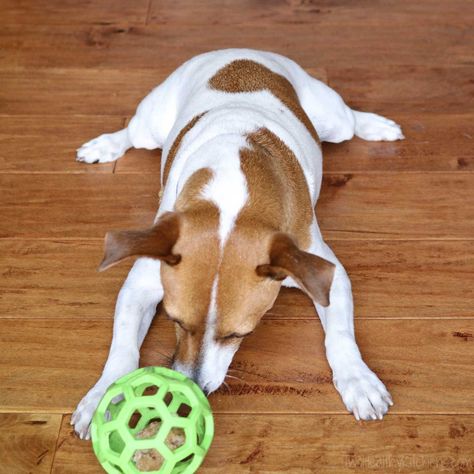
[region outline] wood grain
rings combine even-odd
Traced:
[[[472,308],[474,304],[474,256],[472,252],[472,241],[340,241],[328,242],[345,266],[351,278],[355,302],[355,316],[360,319],[377,318],[419,319],[424,318],[472,318]],[[102,242],[98,240],[22,240],[0,240],[0,318],[42,318],[46,317],[84,319],[110,319],[113,314],[116,297],[132,262],[125,262],[105,272],[99,273],[95,270],[102,258]],[[268,319],[315,319],[315,311],[312,303],[306,295],[295,289],[282,289],[274,307],[264,316]]]
[[[215,418],[215,436],[209,452],[198,473],[221,474],[225,463],[225,473],[245,474],[256,473],[284,473],[313,474],[317,465],[317,472],[340,473],[364,472],[407,473],[419,472],[428,473],[441,471],[454,472],[471,472],[474,468],[474,420],[472,416],[441,415],[433,417],[423,416],[388,416],[381,422],[356,422],[347,416],[329,415],[239,415],[217,414]],[[64,417],[52,474],[100,474],[102,471],[91,449],[91,443],[79,440],[72,432],[68,417]]]
[[[74,0],[2,0],[2,12],[0,24],[31,25],[43,24],[50,25],[81,24],[104,24],[121,21],[125,18],[128,23],[145,23],[148,9],[148,0],[135,0],[131,2],[127,0],[109,0],[78,2]]]
[[[355,174],[329,175],[325,177],[322,192],[317,207],[318,219],[325,238],[330,240],[339,239],[471,239],[474,234],[474,207],[466,205],[468,197],[466,191],[474,187],[474,175],[470,173],[440,174],[395,174],[373,173],[369,174]],[[0,237],[7,238],[62,238],[102,238],[107,230],[114,228],[131,228],[151,225],[158,205],[159,179],[152,175],[131,174],[103,175],[91,173],[61,176],[46,174],[39,179],[34,175],[0,174],[0,198],[3,204],[0,214]],[[434,201],[438,206],[433,209]]]
[[[106,131],[114,131],[123,127],[123,121],[120,117],[104,116],[94,116],[90,117],[78,116],[50,116],[46,119],[42,116],[18,116],[0,115],[0,172],[26,172],[30,173],[41,172],[70,173],[112,173],[114,164],[110,163],[88,166],[80,164],[75,161],[75,150],[85,142]]]
[[[468,200],[467,190],[474,186],[474,176],[470,174],[398,174],[375,173],[371,174],[347,174],[326,176],[323,181],[323,190],[317,205],[316,211],[323,234],[327,239],[424,239],[428,238],[447,239],[471,238],[474,230],[474,207],[466,204]]]
[[[19,318],[43,317],[47,316],[57,318],[102,318],[108,320],[113,315],[116,297],[131,263],[125,263],[107,272],[97,272],[97,268],[103,256],[103,243],[99,240],[88,241],[68,240],[64,241],[24,240],[14,240],[12,241],[0,241],[1,280],[0,291],[0,317]]]
[[[474,320],[359,320],[355,326],[362,354],[369,365],[387,385],[393,396],[395,404],[391,414],[442,414],[447,413],[468,414],[474,411],[474,368],[471,362],[474,355]],[[79,400],[100,375],[109,348],[111,333],[111,321],[51,319],[10,320],[4,318],[0,323],[0,351],[3,355],[0,367],[0,386],[4,387],[0,407],[1,411],[15,411],[67,413],[72,411]],[[318,321],[314,320],[283,320],[263,321],[253,335],[245,339],[232,364],[230,373],[242,380],[228,379],[230,390],[223,387],[209,397],[215,413],[346,413],[332,384],[331,375],[324,354],[322,330]],[[142,350],[141,365],[166,365],[174,347],[175,332],[172,323],[159,317],[155,322]]]
[[[68,237],[73,238],[90,237],[102,239],[108,230],[122,228],[147,227],[151,225],[158,206],[159,180],[155,176],[135,175],[116,176],[92,174],[61,175],[47,174],[40,176],[27,174],[21,175],[0,174],[0,198],[3,204],[0,214],[0,237]]]
[[[114,173],[119,174],[127,173],[148,174],[156,175],[157,179],[161,179],[161,149],[152,150],[136,149],[130,149],[124,157],[116,162]]]
[[[338,66],[328,67],[329,85],[335,89],[352,108],[374,112],[390,117],[397,113],[405,112],[414,114],[425,113],[463,113],[470,112],[474,103],[474,84],[472,80],[474,68],[469,62],[462,61],[460,65],[427,68],[419,65],[386,65],[371,69],[359,66],[344,67],[341,62]]]
[[[149,25],[145,26],[126,24],[58,25],[52,30],[49,25],[31,24],[26,31],[22,25],[11,24],[4,25],[0,31],[0,42],[4,50],[0,60],[0,67],[26,66],[31,67],[87,67],[116,68],[126,64],[128,68],[155,68],[161,65],[174,68],[194,56],[209,50],[231,48],[252,48],[271,51],[289,56],[304,67],[332,64],[366,67],[379,77],[384,77],[378,70],[382,61],[386,65],[413,65],[439,68],[439,64],[450,65],[454,56],[459,64],[469,64],[472,59],[471,48],[473,33],[469,23],[473,19],[471,14],[464,20],[429,22],[429,40],[414,27],[418,20],[414,16],[409,24],[405,24],[387,16],[360,18],[356,21],[348,15],[345,20],[337,15],[327,16],[319,15],[311,24],[286,24],[283,30],[270,24],[252,25],[214,25],[203,32],[203,25],[188,25],[184,28],[178,28],[174,25]]]
[[[474,171],[474,155],[473,151],[474,137],[474,115],[469,114],[423,113],[390,113],[390,118],[401,124],[406,140],[394,142],[369,142],[356,138],[350,141],[339,144],[323,143],[323,163],[325,172],[338,172],[347,173],[361,171],[367,172],[374,171],[392,172],[401,171],[451,172],[456,171]]]
[[[1,460],[0,473],[21,473],[50,474],[56,443],[61,423],[61,415],[44,414],[0,413],[0,452]]]
[[[215,26],[220,25],[232,26],[237,24],[261,26],[263,24],[272,24],[281,29],[286,28],[290,24],[303,25],[307,24],[319,26],[338,21],[342,27],[349,23],[355,25],[365,22],[372,22],[380,27],[392,22],[408,30],[411,25],[419,26],[419,22],[423,21],[425,26],[450,22],[454,22],[459,26],[467,25],[472,14],[463,1],[455,0],[442,5],[436,0],[424,0],[422,7],[416,2],[393,0],[388,1],[374,0],[360,0],[356,2],[348,0],[323,0],[316,3],[276,0],[269,2],[262,0],[242,0],[238,4],[224,0],[209,0],[204,3],[197,3],[190,0],[179,1],[181,8],[175,8],[174,0],[152,0],[148,22],[165,25],[170,24],[182,26],[197,25]],[[466,15],[459,18],[459,11],[463,11]]]

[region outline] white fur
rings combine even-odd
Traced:
[[[229,146],[228,143],[222,143],[219,165],[213,167],[214,174],[212,180],[207,184],[202,193],[203,198],[212,202],[219,208],[219,235],[221,250],[224,248],[225,243],[233,228],[238,215],[248,198],[247,184],[244,176],[240,168],[239,154],[239,150],[244,144],[238,142],[237,147]]]
[[[141,258],[136,261],[120,291],[117,301],[114,321],[113,338],[108,358],[101,376],[95,385],[89,391],[79,404],[72,416],[71,421],[81,439],[89,439],[90,435],[89,424],[97,406],[109,385],[122,376],[138,368],[139,356],[139,351],[156,311],[156,306],[163,296],[163,289],[160,278],[160,261],[147,258]]]
[[[216,338],[217,312],[217,302],[218,278],[217,276],[212,287],[211,299],[200,357],[201,363],[198,373],[197,380],[200,386],[209,393],[215,390],[221,385],[225,378],[229,366],[236,351],[235,348],[221,344]]]
[[[235,59],[249,59],[260,63],[289,80],[295,89],[302,106],[314,125],[321,140],[335,143],[352,138],[354,134],[367,140],[395,140],[404,138],[400,128],[395,122],[380,116],[351,110],[334,90],[310,76],[293,61],[277,54],[243,49],[231,49],[202,54],[186,62],[141,102],[127,129],[111,134],[102,135],[78,149],[77,160],[88,162],[105,162],[117,159],[131,146],[150,149],[162,148],[162,175],[170,148],[180,131],[195,117],[206,112],[191,130],[183,138],[166,183],[157,216],[173,209],[177,197],[187,179],[194,171],[206,167],[213,171],[213,179],[204,191],[204,196],[217,204],[220,212],[219,235],[223,246],[248,195],[246,184],[238,163],[238,150],[245,145],[244,135],[264,126],[272,131],[293,151],[303,169],[314,205],[318,197],[322,176],[322,159],[320,150],[305,127],[284,104],[267,91],[233,94],[210,89],[207,82],[220,69]],[[382,383],[363,361],[354,338],[352,293],[349,279],[343,267],[323,240],[314,217],[312,229],[313,240],[310,251],[336,263],[336,272],[330,295],[331,304],[327,309],[316,305],[326,336],[327,357],[333,372],[334,382],[347,408],[358,418],[368,419],[381,418],[391,403],[390,396]],[[100,379],[79,404],[71,420],[82,439],[87,437],[90,420],[101,397],[110,383],[123,374],[137,367],[139,348],[163,293],[159,276],[159,262],[139,258],[131,271],[119,295],[116,308],[113,340],[109,356]],[[221,383],[235,351],[223,348],[214,340],[215,308],[209,314],[203,363],[199,371],[199,383],[211,392]],[[176,369],[190,375],[189,368],[176,365]],[[284,284],[295,284],[288,278]],[[217,295],[213,293],[212,309]]]

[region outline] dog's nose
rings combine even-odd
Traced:
[[[208,396],[210,392],[209,385],[209,383],[201,379],[199,375],[199,371],[196,371],[195,376],[193,379],[194,380],[196,384],[198,384],[201,389],[206,396]]]

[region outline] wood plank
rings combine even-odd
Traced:
[[[302,2],[243,0],[237,3],[224,0],[208,0],[204,3],[197,3],[192,0],[179,0],[180,7],[176,9],[176,0],[151,0],[149,23],[165,25],[173,24],[182,27],[192,25],[228,25],[254,25],[259,27],[263,24],[271,24],[283,28],[288,24],[306,24],[317,25],[337,21],[342,25],[351,24],[355,29],[363,22],[377,22],[377,26],[381,27],[391,22],[396,23],[407,28],[413,24],[420,31],[429,24],[456,21],[459,26],[466,26],[473,14],[462,0],[443,2],[436,0],[425,0],[421,3],[406,1],[360,0],[356,2],[345,0],[310,2]],[[459,17],[459,11],[463,11],[467,16]]]
[[[362,319],[379,318],[471,318],[474,304],[474,290],[472,283],[474,276],[474,258],[471,241],[349,241],[328,242],[345,266],[352,280],[356,318]],[[102,242],[98,240],[22,240],[0,240],[0,264],[1,270],[0,297],[0,318],[41,318],[45,317],[83,319],[110,319],[113,314],[116,296],[132,262],[124,263],[106,272],[98,273],[96,269],[102,257]],[[274,307],[264,316],[268,319],[315,319],[315,310],[309,298],[297,289],[282,289]]]
[[[78,2],[74,0],[2,0],[2,7],[1,24],[32,25],[44,24],[49,25],[90,24],[101,24],[122,21],[126,19],[128,23],[145,23],[148,9],[148,0],[135,0],[131,2],[127,0],[109,0]]]
[[[328,175],[324,178],[323,189],[317,208],[320,226],[326,239],[388,239],[471,239],[474,233],[474,208],[467,200],[466,190],[473,189],[474,175],[470,173],[436,174],[375,173],[361,174]],[[113,228],[129,228],[147,226],[152,222],[158,205],[159,179],[153,175],[131,174],[106,175],[92,174],[63,175],[45,174],[39,179],[37,175],[0,174],[0,198],[3,204],[0,214],[0,237],[7,238],[19,237],[26,238],[102,238],[105,232]]]
[[[71,237],[75,238],[90,237],[102,239],[106,231],[115,228],[135,228],[146,227],[152,224],[158,204],[159,181],[155,176],[133,175],[124,175],[120,176],[92,174],[58,175],[50,174],[38,175],[0,174],[0,197],[3,203],[0,220],[0,237]]]
[[[474,182],[474,176],[470,174],[396,174],[374,173],[372,174],[357,174],[327,175],[323,180],[323,188],[316,210],[321,228],[326,239],[351,239],[355,238],[372,239],[425,238],[448,239],[471,238],[474,230],[474,206],[470,205],[466,190],[472,189]]]
[[[474,367],[471,362],[474,356],[474,320],[433,320],[428,323],[421,320],[361,320],[355,325],[360,347],[366,361],[387,385],[393,396],[395,404],[390,413],[407,414],[451,413],[466,414],[474,412]],[[37,411],[61,413],[71,412],[79,400],[100,375],[109,348],[111,333],[111,321],[39,319],[21,320],[2,319],[0,323],[0,351],[3,355],[0,364],[0,385],[3,389],[0,404],[1,411]],[[322,330],[317,320],[263,321],[252,336],[246,338],[232,365],[230,373],[242,380],[228,379],[230,390],[223,388],[211,395],[210,401],[215,413],[345,413],[345,409],[332,384],[330,371],[324,355]],[[171,322],[160,317],[154,324],[142,350],[141,365],[166,365],[174,347],[175,332]]]
[[[378,66],[373,69],[357,66],[352,63],[350,67],[344,67],[339,64],[328,65],[329,85],[336,90],[352,108],[374,112],[387,116],[392,116],[402,112],[414,114],[425,113],[470,113],[474,104],[474,84],[471,80],[474,72],[474,67],[470,66],[450,67],[437,67],[429,68],[422,66],[390,65]],[[472,131],[468,133],[472,136]]]
[[[70,424],[70,416],[64,416],[63,419],[58,439],[57,448],[51,472],[51,474],[76,474],[79,472],[82,474],[103,474],[104,471],[98,462],[93,450],[91,441],[80,440],[74,433],[73,428]]]
[[[348,14],[345,21],[336,14],[332,16],[317,15],[316,20],[309,24],[288,24],[277,27],[271,24],[249,25],[214,25],[203,32],[203,25],[187,25],[185,29],[173,24],[161,25],[133,26],[129,24],[99,25],[58,25],[52,30],[49,25],[33,24],[26,29],[21,25],[4,25],[0,31],[0,41],[3,53],[0,62],[1,67],[27,66],[32,67],[121,67],[124,63],[129,68],[154,68],[164,64],[174,68],[195,55],[210,50],[230,48],[253,48],[272,51],[289,56],[303,66],[308,67],[317,65],[352,65],[363,66],[379,74],[380,63],[395,65],[401,64],[430,66],[471,64],[472,55],[473,33],[469,23],[469,16],[462,22],[459,15],[452,21],[426,22],[424,28],[419,29],[421,20],[411,17],[411,21],[398,21],[386,15],[378,17],[367,16],[356,20]]]
[[[50,116],[45,120],[44,116],[16,116],[0,115],[0,172],[30,172],[89,173],[112,173],[114,165],[113,163],[100,164],[93,166],[86,166],[75,161],[75,150],[83,143],[106,131],[114,131],[123,127],[123,119],[119,117],[107,116]]]
[[[14,240],[12,241],[0,241],[1,276],[0,293],[0,317],[21,318],[42,317],[46,315],[56,318],[102,318],[108,320],[113,315],[116,297],[131,263],[118,266],[114,271],[98,273],[96,270],[103,256],[103,245],[100,240],[88,241],[72,241]]]
[[[239,415],[217,414],[215,418],[215,436],[210,450],[198,473],[222,473],[225,462],[225,473],[245,474],[256,473],[285,473],[310,474],[316,472],[344,473],[378,471],[386,473],[409,473],[418,472],[429,473],[441,470],[457,472],[471,472],[474,468],[474,416],[441,415],[437,416],[388,416],[381,422],[356,422],[347,416],[329,415]],[[80,440],[74,436],[68,417],[64,417],[52,474],[100,474],[102,471],[92,451],[91,443]]]
[[[124,157],[116,162],[115,174],[129,173],[146,174],[153,174],[160,178],[161,174],[161,150],[159,149],[154,150],[130,149]]]
[[[424,171],[429,172],[452,171],[474,171],[474,154],[473,150],[474,130],[474,115],[468,114],[451,114],[441,113],[437,114],[417,113],[395,113],[389,117],[401,124],[406,138],[402,141],[392,142],[370,142],[355,138],[351,141],[338,144],[323,143],[324,167],[325,172],[338,172],[347,173],[361,171],[382,171],[386,172],[399,171]],[[388,111],[379,110],[383,114],[388,115]]]
[[[1,462],[0,473],[28,473],[43,474],[50,473],[57,439],[62,419],[61,415],[12,413],[8,414],[0,413],[0,452]]]

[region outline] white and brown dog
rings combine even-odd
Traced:
[[[354,335],[351,284],[344,268],[322,238],[314,212],[322,181],[322,155],[319,141],[340,142],[357,136],[367,140],[397,140],[403,138],[400,127],[392,121],[378,115],[351,110],[335,91],[309,75],[293,61],[277,54],[243,49],[231,49],[202,54],[185,63],[142,101],[127,128],[111,134],[105,134],[85,144],[78,150],[77,160],[89,163],[113,161],[121,157],[130,147],[151,149],[162,148],[162,199],[153,227],[145,230],[112,232],[107,235],[105,257],[100,268],[105,269],[127,257],[139,256],[118,296],[110,354],[100,378],[79,404],[71,420],[80,438],[88,438],[91,418],[107,387],[118,378],[138,367],[140,348],[161,299],[168,315],[176,324],[177,344],[172,367],[192,378],[208,393],[217,389],[223,382],[232,359],[243,338],[253,331],[264,314],[273,304],[282,285],[299,287],[312,298],[324,328],[327,358],[333,373],[334,383],[346,407],[359,419],[381,419],[393,402],[384,385],[362,360]]]

